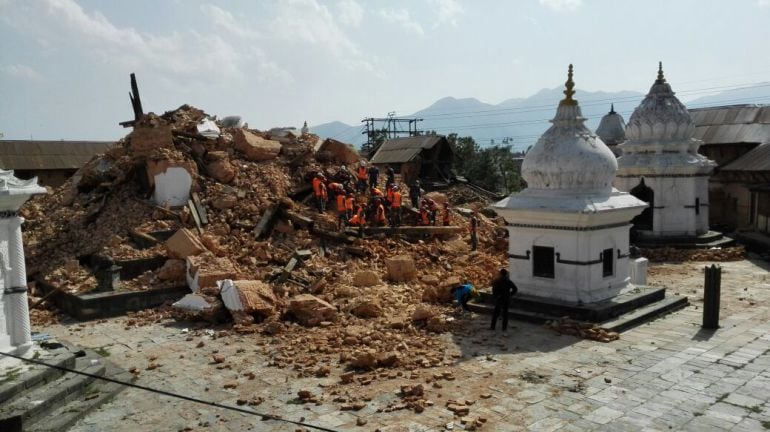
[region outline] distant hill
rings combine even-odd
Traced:
[[[552,89],[543,89],[530,97],[508,99],[498,104],[488,104],[473,98],[462,98],[444,97],[426,108],[404,117],[415,117],[424,119],[418,124],[421,130],[434,130],[440,134],[456,133],[461,136],[471,136],[482,145],[498,144],[508,136],[516,150],[524,150],[535,142],[550,125],[549,120],[553,117],[558,101],[564,97],[562,87]],[[608,92],[587,92],[577,89],[575,97],[579,102],[588,126],[595,131],[602,116],[608,112],[612,103],[626,121],[645,94],[632,91]],[[715,95],[698,98],[686,103],[691,108],[717,105],[747,103],[761,99],[770,104],[770,83],[763,83],[748,88],[723,92]],[[361,134],[361,125],[348,125],[339,121],[311,127],[311,131],[323,137],[333,137],[338,140],[359,145],[365,142],[365,136]]]

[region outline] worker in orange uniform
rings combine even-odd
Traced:
[[[357,182],[356,186],[358,191],[362,193],[366,190],[368,178],[368,171],[365,160],[361,160],[358,167],[356,172]]]
[[[374,222],[376,226],[385,226],[387,221],[386,213],[384,205],[382,204],[382,200],[377,197],[374,201],[374,212],[375,210],[374,218]]]
[[[372,198],[377,198],[382,199],[384,196],[383,192],[379,188],[375,186],[370,189],[370,194]]]
[[[350,192],[346,195],[345,201],[346,219],[349,220],[353,217],[354,211],[354,205],[355,201],[354,194]]]
[[[322,194],[321,187],[324,183],[324,176],[318,172],[313,178],[312,183],[315,201],[316,207],[320,213],[322,211]]]
[[[443,216],[442,220],[443,222],[443,226],[449,226],[451,223],[451,214],[448,201],[444,203]]]
[[[420,207],[420,217],[421,225],[425,226],[429,226],[430,224],[429,207],[428,209],[427,203],[423,201],[422,205]]]
[[[400,226],[401,220],[401,213],[402,197],[399,186],[394,186],[392,189],[391,214],[391,225],[396,227]]]
[[[320,191],[319,208],[319,212],[322,213],[326,211],[326,205],[328,198],[328,194],[326,184],[322,181],[319,186]]]
[[[335,182],[331,182],[327,184],[327,190],[331,199],[336,201],[336,197],[341,194],[344,196],[345,195],[345,191],[344,187],[342,183]]]
[[[363,205],[359,205],[357,208],[356,213],[349,219],[348,224],[351,226],[359,226],[359,237],[363,237],[363,228],[365,224],[365,213]]]
[[[335,198],[336,202],[336,207],[338,215],[338,230],[342,231],[344,226],[347,222],[346,199],[344,192],[342,192],[337,194]]]

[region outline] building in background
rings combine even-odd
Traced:
[[[0,168],[14,171],[16,177],[23,179],[30,179],[37,176],[40,185],[56,188],[62,184],[80,168],[96,155],[104,153],[113,146],[115,142],[89,141],[44,141],[22,140],[0,140]]]
[[[388,165],[392,166],[397,174],[401,174],[402,183],[411,184],[417,179],[426,182],[448,183],[452,176],[451,171],[454,158],[454,153],[446,137],[438,135],[427,135],[388,139],[382,144],[369,162],[378,166],[381,170]]]

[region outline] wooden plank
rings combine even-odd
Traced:
[[[296,226],[306,229],[310,229],[313,225],[315,221],[311,218],[306,217],[300,214],[290,210],[286,210],[285,213],[288,219]]]
[[[191,199],[188,199],[188,207],[190,211],[192,217],[194,221],[199,235],[203,233],[203,232],[200,219],[197,211],[194,204]]]
[[[205,226],[209,223],[207,212],[204,206],[202,206],[200,199],[197,192],[192,192],[192,201],[198,214],[201,224]]]
[[[321,229],[317,227],[313,227],[311,233],[318,236],[326,239],[348,243],[354,243],[357,239],[344,233],[329,231]]]
[[[139,246],[144,248],[148,248],[160,243],[160,241],[151,235],[137,230],[138,229],[133,229],[129,231],[129,235]]]
[[[278,205],[272,205],[265,210],[265,212],[255,228],[254,228],[253,232],[257,238],[261,238],[267,235],[271,230],[280,213]]]

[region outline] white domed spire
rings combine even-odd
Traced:
[[[617,145],[625,141],[626,137],[625,132],[626,128],[626,124],[622,116],[614,110],[614,104],[612,104],[611,109],[601,120],[596,132],[603,142],[609,146]]]
[[[678,140],[692,138],[695,128],[694,124],[685,106],[678,99],[663,75],[662,62],[659,62],[658,76],[644,99],[634,111],[629,120],[626,130],[626,136],[628,140],[639,141],[668,140]]]
[[[613,179],[617,168],[617,161],[609,148],[585,126],[580,107],[577,101],[573,99],[575,85],[572,79],[573,73],[570,64],[564,93],[566,97],[560,102],[551,126],[527,154],[522,164],[522,175],[531,189],[550,190],[561,190],[573,192],[611,192]]]

